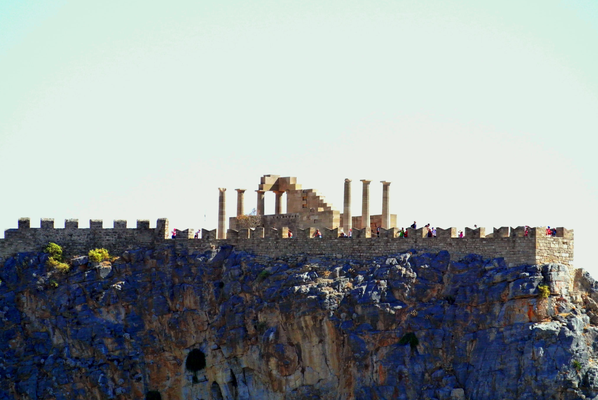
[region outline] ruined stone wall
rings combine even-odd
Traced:
[[[382,226],[382,214],[376,215],[370,215],[370,225],[371,229],[375,229]],[[357,228],[362,227],[362,216],[352,216],[352,227]],[[397,227],[397,214],[390,214],[390,227]],[[340,216],[340,227],[344,226],[344,218],[342,213]]]
[[[312,227],[319,229],[326,229],[331,226],[336,227],[340,227],[340,212],[335,210],[328,210],[328,211],[293,213],[267,215],[261,216],[262,225],[266,230],[288,228],[294,232],[302,229],[306,229]],[[230,229],[236,230],[237,224],[237,218],[232,216],[229,220]]]

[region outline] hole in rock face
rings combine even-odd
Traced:
[[[236,388],[238,385],[236,377],[233,371],[231,369],[230,373],[231,371],[231,383],[234,388]]]
[[[156,390],[152,390],[152,391],[147,392],[145,399],[146,400],[162,400],[161,394],[157,391]]]
[[[197,349],[193,349],[188,355],[186,361],[186,369],[190,371],[195,372],[202,370],[206,367],[206,359],[205,355],[202,351]]]
[[[214,381],[211,386],[211,395],[213,400],[223,400],[223,397],[222,392],[218,383]]]

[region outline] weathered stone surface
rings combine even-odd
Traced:
[[[598,284],[586,273],[558,264],[507,266],[502,258],[486,259],[472,253],[459,261],[451,261],[449,252],[392,254],[365,260],[334,256],[294,256],[273,258],[237,251],[229,246],[197,253],[169,243],[154,249],[131,249],[111,264],[92,266],[83,258],[76,259],[68,275],[46,271],[44,254],[24,253],[6,259],[0,270],[0,344],[0,399],[121,399],[144,398],[149,391],[158,391],[164,399],[491,399],[574,399],[598,397],[598,345]],[[551,296],[539,297],[539,284],[549,285]]]

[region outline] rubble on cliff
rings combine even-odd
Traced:
[[[60,275],[46,269],[46,253],[21,253],[5,260],[0,270],[0,399],[119,399],[142,398],[182,399],[548,399],[598,399],[598,284],[587,273],[558,264],[507,266],[501,258],[485,259],[475,254],[453,261],[448,252],[428,253],[411,252],[364,260],[340,257],[294,255],[280,258],[258,257],[224,246],[218,250],[190,253],[173,245],[128,251],[111,263],[93,265],[84,257],[74,258],[70,272]]]

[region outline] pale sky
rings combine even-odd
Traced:
[[[595,155],[598,126],[598,1],[585,1],[263,1],[4,1],[0,2],[0,160],[1,166],[0,231],[16,227],[19,217],[30,217],[35,228],[41,218],[54,218],[56,228],[64,227],[64,218],[78,218],[80,227],[89,227],[89,219],[104,219],[104,227],[112,227],[113,219],[126,219],[133,228],[137,219],[169,218],[171,228],[216,228],[218,187],[227,187],[227,216],[236,213],[236,188],[246,188],[246,212],[256,206],[255,190],[262,175],[296,176],[304,188],[317,188],[337,210],[342,210],[344,178],[353,179],[353,215],[361,215],[361,179],[371,179],[371,214],[381,213],[381,180],[391,181],[391,212],[398,214],[399,228],[416,221],[444,228],[519,226],[563,226],[575,230],[575,264],[598,276],[598,262],[593,252],[598,224],[598,163]],[[274,195],[267,196],[267,211],[273,212]]]

